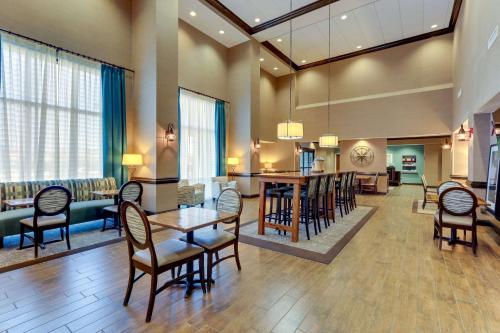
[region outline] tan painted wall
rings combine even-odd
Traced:
[[[275,77],[263,70],[260,70],[260,125],[259,136],[261,140],[272,141],[276,141],[276,123],[278,122],[276,109],[278,104],[277,99],[278,81]]]
[[[179,86],[201,92],[220,99],[227,100],[227,48],[213,39],[181,20],[179,20],[179,61],[178,65],[179,73]]]

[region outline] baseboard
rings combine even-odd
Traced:
[[[255,198],[259,197],[259,194],[251,194],[249,195],[245,194],[241,194],[242,198]]]

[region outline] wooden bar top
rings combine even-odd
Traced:
[[[303,179],[327,175],[333,175],[336,173],[334,172],[302,172],[297,171],[297,172],[274,173],[262,173],[258,175],[259,178],[264,179],[273,179],[282,180]]]

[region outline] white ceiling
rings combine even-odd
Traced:
[[[357,46],[361,45],[363,49],[391,42],[448,27],[453,7],[454,0],[342,0],[331,5],[331,57],[358,51]],[[303,65],[302,60],[306,60],[308,63],[328,58],[328,5],[292,20],[293,38],[293,50],[292,59],[298,65]],[[253,35],[259,41],[269,41],[283,53],[289,56],[289,21]],[[343,14],[347,15],[347,19],[341,20]],[[252,4],[247,3],[249,12]],[[431,28],[433,24],[437,24],[437,28]],[[243,0],[237,1],[232,2],[245,3]],[[282,38],[282,42],[277,42],[278,38]]]
[[[272,75],[276,77],[280,77],[281,76],[290,74],[290,67],[272,53],[265,48],[266,47],[261,47],[260,54],[260,59],[264,59],[260,63],[260,67]],[[292,68],[292,74],[294,71]]]
[[[228,48],[232,47],[249,40],[248,36],[230,23],[225,19],[204,4],[197,0],[183,0],[179,2],[179,18],[193,26],[200,31],[214,39]],[[197,14],[194,17],[190,15],[191,10]],[[219,33],[220,30],[224,30],[224,34]]]
[[[290,12],[290,0],[218,0],[224,5],[249,25],[253,27]],[[292,10],[294,10],[314,2],[318,0],[292,0]],[[256,17],[260,19],[260,22],[255,22]]]

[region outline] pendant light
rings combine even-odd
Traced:
[[[334,148],[338,146],[338,137],[333,134],[323,134],[319,139],[319,146],[323,148]],[[329,61],[328,66],[328,111],[327,109],[328,115],[328,124],[327,122],[328,131],[330,131],[330,96],[331,66],[331,61]],[[332,58],[331,57],[331,5],[328,5],[328,26],[329,30],[328,39],[329,37],[328,46],[328,59]]]
[[[292,18],[289,21],[290,33],[289,62],[289,97],[290,101],[289,114],[289,119],[285,122],[278,123],[277,128],[277,135],[278,139],[285,140],[295,140],[303,138],[303,125],[301,122],[293,121],[292,118],[292,32]],[[292,0],[290,0],[290,12],[292,12]]]

